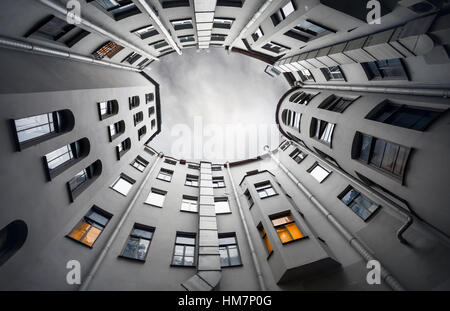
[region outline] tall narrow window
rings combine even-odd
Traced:
[[[162,208],[164,203],[167,192],[165,191],[153,188],[152,188],[145,202],[145,203],[150,205],[156,207]]]
[[[285,109],[282,113],[282,120],[285,125],[290,127],[300,132],[301,128],[301,118],[302,114],[294,111],[293,110]]]
[[[361,64],[366,73],[368,80],[408,80],[408,76],[402,63],[401,59],[389,59],[387,60],[380,60],[372,62],[363,63]]]
[[[134,3],[130,0],[95,0],[98,6],[102,8],[113,18],[117,21],[141,13],[141,12]],[[92,0],[88,1],[92,3]]]
[[[181,211],[192,212],[198,212],[198,198],[196,197],[184,195],[183,194],[181,206]]]
[[[335,124],[314,118],[313,117],[311,123],[310,136],[313,138],[325,144],[331,148],[333,133],[335,128]]]
[[[352,97],[354,98],[346,98],[333,95],[331,95],[321,103],[318,107],[318,108],[336,112],[341,113],[342,113],[358,98]]]
[[[260,198],[263,199],[277,195],[277,193],[273,187],[270,181],[267,181],[263,182],[255,184],[255,188]]]
[[[299,74],[302,81],[303,82],[315,82],[315,81],[314,77],[310,71],[311,70],[305,69],[301,69],[303,70],[298,71],[298,75]]]
[[[136,181],[130,177],[122,173],[114,182],[111,186],[112,189],[125,196],[127,196],[133,185]]]
[[[138,130],[138,140],[140,141],[142,138],[143,137],[145,136],[147,131],[146,126],[144,126],[139,129]]]
[[[22,247],[26,240],[28,235],[28,228],[25,222],[21,220],[15,220],[10,223],[2,229],[0,231],[0,267],[6,262]]]
[[[177,232],[176,237],[173,257],[172,260],[172,266],[194,266],[195,262],[195,253],[196,237],[194,233],[183,233]]]
[[[147,161],[143,158],[139,156],[137,156],[130,165],[132,166],[141,172],[143,172],[149,163],[148,161]]]
[[[101,209],[94,205],[90,210],[76,226],[67,236],[68,237],[87,246],[92,247],[93,245],[105,228],[112,216],[113,215]]]
[[[430,124],[441,115],[443,111],[434,109],[412,106],[397,104],[395,104],[388,100],[387,100],[380,104],[367,115],[366,118],[375,121],[419,131],[425,131]]]
[[[215,213],[218,214],[226,214],[231,213],[230,207],[229,205],[228,198],[226,197],[215,197],[214,199],[215,209]]]
[[[252,37],[255,42],[260,38],[264,36],[264,34],[261,27],[258,27],[256,31],[252,34]]]
[[[135,224],[130,234],[120,257],[138,260],[141,261],[145,261],[155,229],[154,228],[138,224]]]
[[[285,213],[281,216],[276,216],[274,215],[270,216],[273,225],[283,245],[293,241],[298,240],[305,238],[304,234],[300,230],[297,225],[294,219],[290,213]]]
[[[307,154],[304,153],[297,148],[289,155],[295,162],[300,163],[306,158]]]
[[[98,105],[100,120],[103,120],[114,115],[118,114],[119,108],[117,100],[108,100],[110,101],[99,102]]]
[[[102,171],[102,165],[100,160],[97,160],[89,166],[79,172],[74,176],[67,182],[67,186],[71,202],[73,202],[77,196],[78,196],[90,185],[98,178]]]
[[[349,186],[337,197],[345,204],[355,213],[362,219],[366,221],[378,210],[379,206],[371,201],[365,196],[351,186]]]
[[[60,135],[73,129],[75,121],[72,112],[68,110],[62,110],[60,111],[52,112],[34,116],[13,120],[12,123],[17,142],[17,150],[19,151],[23,149],[47,140]]]
[[[244,192],[244,194],[247,200],[249,207],[250,208],[254,205],[254,201],[248,189]]]
[[[172,180],[173,172],[173,171],[165,169],[166,168],[161,168],[161,169],[157,177],[157,179],[169,182]]]
[[[140,104],[140,97],[138,96],[131,96],[133,97],[129,97],[129,106],[130,110],[139,106]]]
[[[223,176],[215,176],[217,177],[212,177],[213,187],[216,188],[223,188],[225,187],[225,183],[224,178]]]
[[[118,160],[120,160],[126,152],[128,152],[131,148],[131,140],[132,139],[128,138],[126,139],[116,146],[116,151]]]
[[[117,122],[108,126],[109,138],[111,142],[116,138],[125,132],[125,123],[122,119],[122,121]]]
[[[296,8],[293,1],[290,1],[275,13],[271,16],[272,21],[274,26],[276,26],[284,20],[296,10]]]
[[[149,118],[151,118],[155,113],[155,108],[156,107],[152,106],[150,107],[149,108]]]
[[[239,266],[241,265],[241,261],[235,233],[223,233],[219,235],[219,247],[220,259],[221,267],[226,267]]]
[[[262,225],[263,224],[259,224],[257,228],[263,241],[269,256],[273,253],[273,249],[271,245],[270,241],[264,228]]]
[[[187,174],[186,177],[185,185],[187,186],[198,187],[199,185],[199,176]]]
[[[320,183],[322,183],[331,173],[332,172],[322,166],[317,162],[316,161],[312,167],[308,169],[308,173],[310,173],[312,177],[313,177]]]

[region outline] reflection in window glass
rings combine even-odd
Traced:
[[[153,206],[159,207],[163,207],[164,202],[165,198],[166,192],[156,189],[151,189],[151,191],[148,196],[145,202],[145,203],[149,204]]]
[[[362,219],[366,221],[380,206],[374,203],[365,196],[358,191],[353,188],[349,186],[344,192],[339,195],[340,200],[345,204]]]
[[[14,121],[16,128],[18,139],[20,143],[48,134],[55,131],[54,117],[54,113],[48,113],[44,114],[20,119]]]
[[[268,197],[273,196],[277,194],[276,192],[269,181],[268,181],[258,184],[255,185],[256,190],[258,193],[260,198],[262,199]]]
[[[73,154],[72,149],[70,144],[44,155],[47,161],[48,167],[51,170],[73,159]]]
[[[330,174],[331,172],[323,167],[321,165],[316,162],[308,171],[319,183],[323,182]]]
[[[122,176],[115,181],[111,187],[118,192],[126,196],[132,187],[133,184],[134,183]]]
[[[174,250],[174,253],[172,261],[172,265],[181,266],[194,266],[195,246],[196,240],[195,235],[191,234],[187,234],[177,233]]]
[[[153,234],[154,229],[145,229],[135,225],[131,233],[124,249],[122,253],[122,257],[131,258],[141,260],[145,260],[148,250]]]
[[[236,266],[241,265],[241,262],[237,245],[235,234],[229,235],[231,234],[219,234],[219,249],[221,266],[224,267]]]
[[[221,197],[219,198],[214,198],[215,204],[215,210],[216,214],[229,213],[231,212],[228,200],[226,197]]]

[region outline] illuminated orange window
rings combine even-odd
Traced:
[[[68,237],[88,246],[92,247],[94,243],[101,234],[112,215],[94,206],[82,220],[78,224],[71,232]]]
[[[292,241],[301,239],[305,237],[296,224],[294,218],[290,215],[274,218],[271,220],[273,225],[275,228],[280,239],[283,244],[288,243]]]
[[[264,241],[267,250],[269,255],[272,254],[273,250],[269,239],[263,226],[260,224],[258,227],[258,229],[260,233],[261,237]]]

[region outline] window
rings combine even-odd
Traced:
[[[318,24],[308,20],[303,20],[305,21],[301,21],[298,25],[294,27],[293,31],[298,31],[307,33],[313,36],[317,36],[319,35],[327,32],[327,29],[323,27]]]
[[[190,196],[184,195],[183,194],[181,206],[181,211],[192,212],[198,212],[198,199],[199,198]]]
[[[109,138],[111,142],[116,138],[125,132],[125,123],[124,121],[120,121],[118,122],[117,122],[108,126]]]
[[[243,0],[217,0],[217,6],[221,6],[236,7],[242,8],[243,4]]]
[[[401,59],[391,59],[387,60],[381,60],[370,62],[363,63],[361,64],[369,80],[408,80],[408,76],[402,63]]]
[[[306,158],[307,154],[304,153],[297,148],[289,155],[295,162],[300,163]]]
[[[118,160],[120,160],[123,155],[131,149],[131,140],[132,139],[128,138],[126,139],[116,146],[116,151]]]
[[[322,166],[317,162],[316,161],[312,167],[308,169],[308,173],[309,173],[320,183],[322,183],[331,173],[332,172]]]
[[[93,245],[105,228],[112,216],[111,214],[101,209],[94,205],[90,210],[77,225],[71,232],[67,237],[68,237],[87,246],[92,247]]]
[[[135,180],[126,175],[122,173],[114,182],[111,186],[112,189],[125,196],[128,194],[132,187],[135,182]]]
[[[397,104],[393,103],[387,100],[380,104],[367,115],[366,118],[375,121],[419,131],[425,131],[427,128],[443,111],[420,107]]]
[[[165,10],[167,8],[184,7],[190,7],[189,0],[160,0],[160,2],[162,6]]]
[[[28,147],[44,141],[62,134],[63,133],[72,130],[74,126],[74,118],[72,113],[68,110],[62,110],[60,111],[52,112],[34,116],[13,120],[13,126],[17,141],[17,150],[21,150]]]
[[[155,229],[151,227],[145,226],[139,224],[135,224],[131,232],[120,257],[139,260],[140,261],[145,261]]]
[[[362,219],[366,221],[378,210],[379,206],[370,200],[352,187],[349,186],[337,197],[345,204],[355,213]]]
[[[149,118],[151,118],[155,113],[155,107],[153,106],[151,107],[149,107]]]
[[[214,188],[224,188],[225,186],[224,177],[222,176],[218,176],[216,177],[212,177],[213,187]]]
[[[252,37],[255,42],[260,38],[264,36],[264,34],[261,27],[257,27],[259,28],[252,34]]]
[[[198,165],[192,164],[188,164],[188,168],[198,170],[200,170],[200,166]]]
[[[112,58],[118,53],[122,50],[124,49],[124,47],[119,45],[114,42],[110,41],[108,41],[94,51],[92,54],[95,59],[100,60],[104,58],[105,56],[111,59]]]
[[[198,187],[199,185],[199,176],[198,176],[187,174],[186,177],[185,185],[188,186]]]
[[[126,56],[121,62],[122,63],[126,62],[130,64],[131,65],[135,63],[136,61],[142,57],[141,55],[135,52],[132,52]]]
[[[148,161],[147,161],[143,158],[139,156],[137,156],[130,165],[132,166],[141,172],[143,172],[149,163]]]
[[[173,171],[162,168],[161,169],[157,177],[157,179],[169,182],[172,180],[173,172]]]
[[[155,207],[159,207],[162,208],[164,203],[167,192],[165,191],[153,188],[152,188],[146,200],[145,199],[145,203]]]
[[[286,151],[287,149],[290,145],[290,143],[289,142],[285,142],[285,143],[281,145],[280,149],[283,151]]]
[[[255,183],[255,188],[258,193],[259,197],[262,199],[270,197],[277,195],[277,193],[274,189],[270,182],[271,181],[267,181],[256,184]]]
[[[99,102],[98,105],[100,120],[103,120],[114,115],[118,114],[119,108],[117,100],[108,100],[110,101]]]
[[[345,81],[345,78],[339,66],[331,66],[333,67],[321,68],[320,68],[327,81]]]
[[[333,133],[335,128],[335,124],[314,118],[312,118],[311,125],[310,137],[311,137],[325,144],[330,147],[331,147]]]
[[[22,247],[26,240],[28,235],[28,228],[25,222],[21,220],[14,220],[2,229],[0,231],[0,267],[6,262]]]
[[[168,44],[165,40],[161,39],[163,40],[159,40],[149,44],[149,46],[153,46],[154,49],[159,49],[163,47],[168,46]]]
[[[177,232],[176,237],[173,257],[172,262],[172,266],[189,266],[193,267],[195,262],[195,253],[196,237],[194,233],[181,233]]]
[[[155,98],[154,93],[147,93],[149,94],[145,94],[146,104],[147,104],[154,101]]]
[[[77,196],[78,196],[90,185],[95,181],[101,173],[102,169],[102,165],[100,160],[97,160],[89,166],[79,172],[74,176],[67,182],[67,186],[69,193],[70,201],[73,202]]]
[[[212,165],[211,168],[212,171],[222,171],[222,167],[219,165]]]
[[[262,225],[263,224],[259,224],[257,228],[259,232],[261,237],[263,240],[266,247],[267,253],[268,251],[268,256],[269,256],[273,253],[273,249],[271,245],[270,241],[264,228]]]
[[[113,17],[117,21],[141,13],[135,4],[130,0],[94,0],[96,3]],[[89,0],[88,2],[92,2],[93,0]]]
[[[147,131],[146,130],[146,126],[144,126],[139,129],[138,130],[138,140],[140,141],[142,138],[143,137],[145,136]]]
[[[318,107],[318,108],[336,112],[341,113],[345,111],[357,98],[346,98],[333,95],[331,95],[321,103]]]
[[[227,29],[231,29],[234,19],[230,18],[218,18],[214,17],[213,23],[213,27],[216,28]]]
[[[151,129],[154,129],[156,125],[156,121],[154,120],[155,119],[151,120]]]
[[[290,48],[274,42],[273,41],[269,41],[271,42],[266,43],[262,48],[274,53],[279,54],[283,52],[286,52],[291,49]]]
[[[235,233],[224,233],[219,235],[219,247],[220,259],[221,267],[226,267],[239,266],[241,265],[241,261]]]
[[[173,20],[170,21],[175,30],[191,29],[193,28],[192,19],[188,18],[187,19]]]
[[[214,198],[215,206],[215,213],[218,214],[222,214],[231,213],[230,207],[229,205],[228,198],[226,197],[216,197]]]
[[[271,221],[283,245],[293,241],[298,240],[305,238],[303,234],[297,226],[293,217],[289,213],[282,216],[271,216]]]
[[[307,69],[303,69],[297,72],[299,73],[302,82],[306,82],[310,81],[315,82],[315,80],[311,72]]]
[[[244,192],[244,194],[247,200],[249,207],[250,209],[253,206],[254,202],[254,201],[248,189]]]
[[[191,35],[178,36],[178,38],[182,44],[183,43],[191,42],[195,41],[195,36],[193,34],[189,34]]]
[[[90,144],[88,138],[83,138],[73,143],[66,145],[51,152],[45,155],[44,158],[46,170],[48,174],[49,180],[58,175],[88,155],[90,148]]]
[[[178,163],[175,161],[167,158],[164,160],[164,164],[165,163],[172,165],[176,165]]]
[[[300,133],[301,118],[302,114],[294,111],[292,110],[285,109],[282,113],[282,120],[285,125],[293,128],[299,131]]]
[[[353,151],[354,149],[356,153],[352,153],[352,158],[356,158],[363,162],[384,172],[398,179],[402,180],[405,172],[406,165],[410,152],[410,148],[409,148],[393,143],[357,132],[355,136]]]
[[[296,8],[292,0],[284,6],[271,16],[272,21],[274,26],[276,26],[284,20],[291,14],[296,10]]]
[[[131,96],[133,97],[129,97],[129,106],[130,110],[139,106],[140,104],[140,97],[138,96]]]
[[[225,41],[227,37],[227,35],[225,34],[221,34],[215,33],[217,34],[212,34],[211,37],[211,41]]]
[[[153,25],[149,25],[132,31],[130,32],[132,33],[139,37],[139,38],[143,40],[158,34],[158,32]]]

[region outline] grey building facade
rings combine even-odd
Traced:
[[[0,165],[2,204],[0,211],[0,290],[448,290],[450,286],[450,215],[448,207],[449,104],[448,9],[444,1],[382,1],[381,24],[367,24],[367,9],[335,1],[145,1],[78,1],[81,17],[74,25],[67,22],[71,1],[1,1],[0,62],[4,74],[0,84],[0,115],[2,119]],[[279,147],[256,158],[230,163],[193,162],[164,155],[153,149],[151,139],[161,131],[163,96],[151,75],[151,63],[172,52],[182,53],[183,48],[207,49],[217,46],[263,60],[286,78],[292,87],[276,104],[275,120],[286,139]],[[67,279],[73,260],[81,264],[81,284],[73,284]],[[370,284],[367,276],[376,261],[381,267],[381,284]]]

